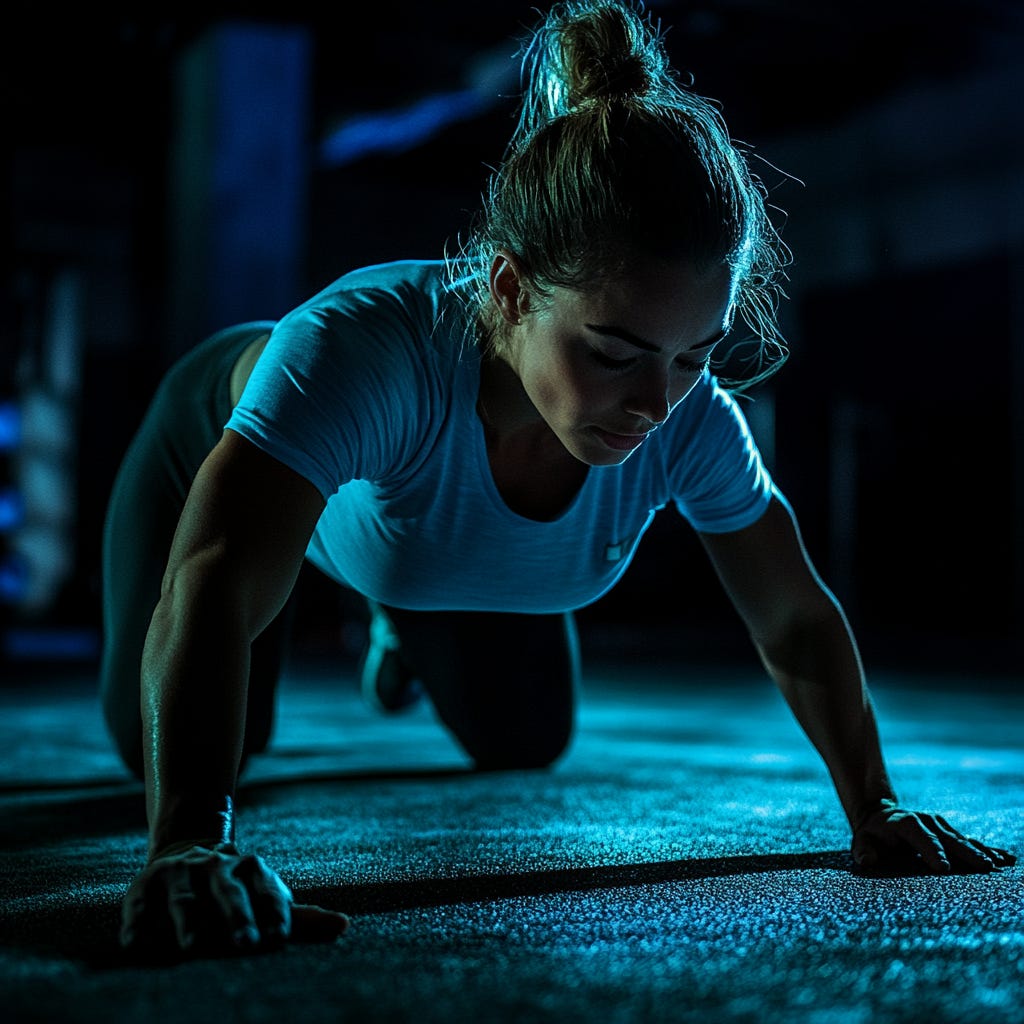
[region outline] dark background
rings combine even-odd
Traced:
[[[446,2],[361,7],[207,6],[201,13],[135,16],[22,14],[6,30],[2,307],[0,342],[0,613],[4,672],[33,663],[94,662],[99,644],[99,544],[104,505],[118,463],[163,370],[209,331],[238,320],[275,317],[352,266],[401,257],[437,257],[464,232],[513,125],[516,41],[536,17],[531,4]],[[1024,600],[1024,418],[1021,413],[1024,238],[1021,51],[1024,6],[1012,0],[834,4],[708,0],[654,3],[677,68],[694,76],[696,91],[718,98],[734,136],[750,145],[795,256],[781,322],[793,349],[789,365],[744,406],[775,476],[797,507],[812,557],[846,606],[868,658],[924,668],[1019,668]],[[669,634],[690,656],[747,657],[750,650],[693,537],[673,512],[660,515],[622,585],[579,617],[600,649],[647,649]],[[313,652],[358,647],[357,612],[312,573],[300,580],[300,647]],[[356,147],[353,125],[382,114],[361,136],[370,148]],[[386,126],[396,126],[399,143],[385,148]]]

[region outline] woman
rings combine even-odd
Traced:
[[[369,600],[373,615],[363,684],[383,708],[402,706],[419,686],[479,768],[536,768],[552,763],[569,741],[578,666],[571,612],[603,595],[622,574],[655,511],[672,501],[695,528],[762,659],[828,767],[852,830],[854,859],[865,866],[908,855],[934,871],[986,871],[1014,862],[1013,855],[963,836],[940,818],[901,809],[888,778],[855,644],[842,611],[807,559],[792,510],[770,478],[730,391],[769,376],[785,354],[773,320],[786,253],[765,214],[763,191],[712,105],[677,85],[656,32],[633,10],[610,0],[559,4],[538,28],[526,53],[522,115],[472,241],[456,260],[399,262],[349,273],[279,322],[232,327],[200,346],[169,373],[118,477],[108,516],[103,701],[111,731],[128,765],[146,779],[151,859],[125,898],[122,941],[224,949],[280,942],[292,935],[339,935],[346,919],[315,907],[297,907],[273,869],[235,847],[232,797],[240,765],[267,743],[287,600],[304,557]],[[738,315],[761,343],[732,382],[710,371]]]

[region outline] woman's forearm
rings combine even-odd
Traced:
[[[234,834],[233,797],[244,737],[250,645],[248,637],[230,613],[231,602],[211,586],[189,586],[185,580],[164,594],[154,614],[143,655],[141,700],[147,807],[151,857],[172,845],[192,841],[231,842]]]
[[[825,761],[845,813],[853,829],[886,800],[896,799],[884,763],[873,704],[866,687],[858,650],[842,611],[837,607],[820,620],[791,631],[784,640],[772,646],[758,645],[760,656],[809,739]]]

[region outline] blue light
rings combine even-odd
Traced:
[[[325,165],[338,166],[350,163],[375,152],[400,153],[426,141],[449,124],[473,117],[489,105],[489,101],[474,89],[431,95],[401,110],[353,116],[322,142],[320,156]]]
[[[8,532],[21,525],[24,520],[24,500],[21,494],[12,488],[0,489],[0,532]]]
[[[8,658],[18,660],[40,659],[57,660],[90,659],[98,655],[100,647],[98,631],[86,628],[59,628],[45,629],[16,628],[7,630],[3,637],[3,654]]]
[[[12,401],[0,401],[0,452],[11,451],[18,447],[21,437],[21,415],[18,406]]]
[[[11,553],[0,564],[0,601],[11,604],[17,603],[27,591],[29,574],[26,560],[15,553]]]

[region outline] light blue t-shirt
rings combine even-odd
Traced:
[[[306,555],[325,574],[379,602],[409,609],[555,613],[579,608],[598,599],[620,579],[657,510],[672,502],[699,532],[729,532],[751,525],[763,513],[771,497],[771,481],[736,402],[707,373],[666,421],[622,465],[590,468],[578,495],[556,520],[540,522],[516,514],[503,502],[490,471],[482,424],[476,412],[481,355],[464,328],[464,308],[440,261],[405,261],[360,269],[344,276],[278,322],[227,425],[312,482],[327,501]]]

